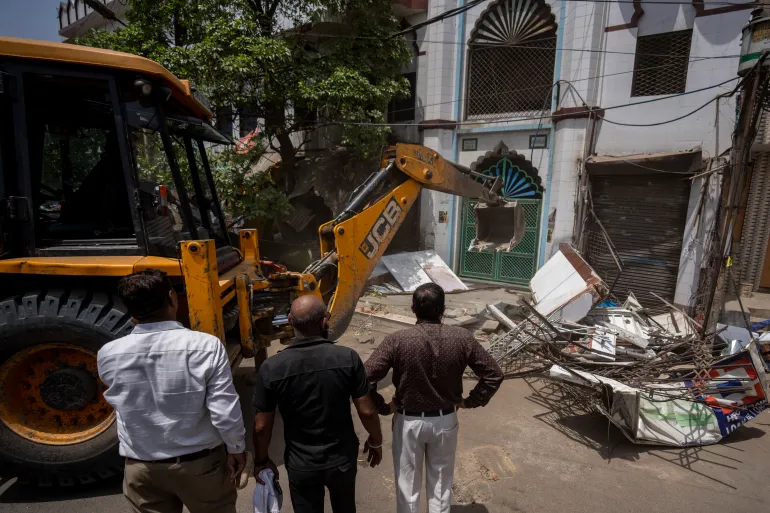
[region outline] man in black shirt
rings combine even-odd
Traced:
[[[254,474],[257,478],[261,469],[270,468],[277,475],[277,469],[268,456],[276,405],[280,410],[284,423],[285,453],[284,457],[290,483],[291,500],[296,513],[323,513],[324,487],[328,488],[334,513],[355,513],[355,479],[357,468],[358,439],[354,430],[350,406],[351,397],[361,420],[369,435],[364,451],[372,468],[382,460],[382,435],[377,411],[368,393],[369,387],[364,365],[355,350],[334,344],[326,339],[328,317],[325,305],[318,297],[306,295],[293,301],[289,318],[296,336],[287,348],[266,360],[259,369],[253,403],[256,412],[254,425],[255,465]]]

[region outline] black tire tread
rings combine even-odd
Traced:
[[[53,289],[46,290],[35,290],[0,300],[0,364],[8,355],[2,353],[7,342],[8,329],[22,329],[26,324],[39,322],[56,323],[59,319],[63,325],[96,331],[106,342],[129,334],[134,326],[125,306],[118,298],[101,291],[90,292],[82,289]],[[37,463],[25,467],[23,463],[3,461],[0,454],[0,470],[19,478],[17,483],[40,487],[69,487],[89,484],[113,478],[124,470],[117,449],[117,437],[112,451],[106,451],[93,457],[64,466],[59,460],[43,464]],[[36,341],[30,340],[29,347]]]

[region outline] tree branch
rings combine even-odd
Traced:
[[[264,14],[264,11],[260,0],[247,0],[247,5],[257,12],[257,13],[261,15]]]
[[[269,2],[268,1],[269,8],[268,6],[267,13],[270,17],[271,19],[275,14],[275,13],[279,5],[281,0],[274,0],[271,6]]]

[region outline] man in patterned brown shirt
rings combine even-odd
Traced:
[[[413,294],[412,310],[417,318],[417,326],[388,335],[373,353],[365,365],[375,401],[381,414],[396,413],[393,426],[393,452],[398,513],[418,513],[422,484],[422,467],[425,462],[428,509],[431,513],[449,513],[451,503],[451,495],[458,429],[457,409],[485,406],[499,388],[503,380],[501,368],[465,328],[440,324],[445,308],[444,290],[433,282],[419,286]],[[376,383],[384,378],[392,367],[396,391],[394,400],[388,405],[376,390]],[[468,365],[480,380],[467,398],[463,399],[463,373]]]

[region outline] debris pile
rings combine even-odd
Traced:
[[[418,251],[416,252],[406,252],[383,256],[374,269],[368,282],[370,289],[377,293],[386,295],[390,294],[411,293],[420,285],[433,282],[437,283],[447,292],[455,292],[469,289],[434,251]]]
[[[528,315],[517,324],[501,312],[487,308],[502,323],[512,329],[491,344],[489,350],[509,377],[536,374],[551,380],[585,409],[602,413],[633,442],[679,446],[702,445],[716,443],[768,407],[770,375],[770,334],[760,335],[738,327],[719,325],[710,333],[684,312],[659,297],[667,312],[653,316],[631,294],[621,306],[606,300],[610,291],[605,283],[571,246],[565,244],[530,281],[534,303],[522,302]]]

